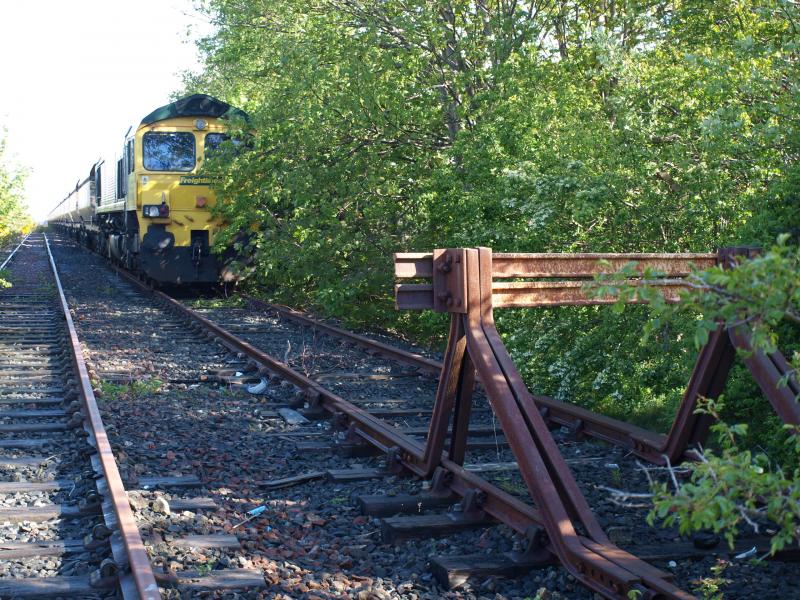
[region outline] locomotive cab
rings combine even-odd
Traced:
[[[116,157],[97,160],[86,178],[52,212],[52,219],[109,259],[158,283],[215,283],[226,278],[218,257],[210,252],[218,226],[210,214],[216,200],[210,177],[200,174],[204,159],[226,139],[226,119],[234,116],[247,119],[245,113],[207,95],[195,94],[156,109],[126,133],[122,150]]]
[[[51,213],[49,219],[111,260],[158,283],[215,283],[228,278],[217,256],[210,252],[218,226],[210,214],[215,202],[211,178],[200,173],[206,156],[215,151],[226,138],[226,119],[233,117],[247,119],[247,115],[224,102],[203,94],[195,94],[158,108],[125,134],[123,149],[117,156],[101,158],[93,165],[89,174]]]

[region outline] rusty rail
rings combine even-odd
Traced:
[[[131,508],[95,398],[78,338],[46,234],[44,238],[70,340],[69,348],[73,363],[78,375],[77,382],[83,407],[83,413],[88,426],[89,440],[96,449],[97,454],[108,489],[107,500],[112,504],[117,526],[127,557],[130,574],[134,581],[139,597],[143,600],[157,600],[161,597],[149,559]],[[120,564],[120,568],[124,569],[125,565]]]

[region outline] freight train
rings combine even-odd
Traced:
[[[244,112],[208,95],[194,94],[158,108],[146,116],[136,128],[131,127],[125,135],[121,153],[99,159],[77,185],[48,215],[48,223],[63,229],[81,242],[122,266],[156,284],[212,283],[232,279],[223,259],[210,251],[219,225],[210,213],[215,201],[212,178],[201,171],[204,159],[218,149],[227,138],[226,119],[248,117]]]

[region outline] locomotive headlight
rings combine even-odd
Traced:
[[[206,129],[208,125],[207,121],[206,121],[202,119],[197,119],[195,122],[195,126],[197,130],[201,130],[201,131]]]
[[[169,215],[169,208],[165,203],[160,205],[144,205],[142,211],[143,209],[143,216],[145,217],[152,218],[165,217]]]

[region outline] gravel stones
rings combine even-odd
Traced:
[[[170,515],[171,513],[170,507],[168,502],[166,498],[162,496],[158,496],[152,503],[152,507],[154,512],[166,515]]]

